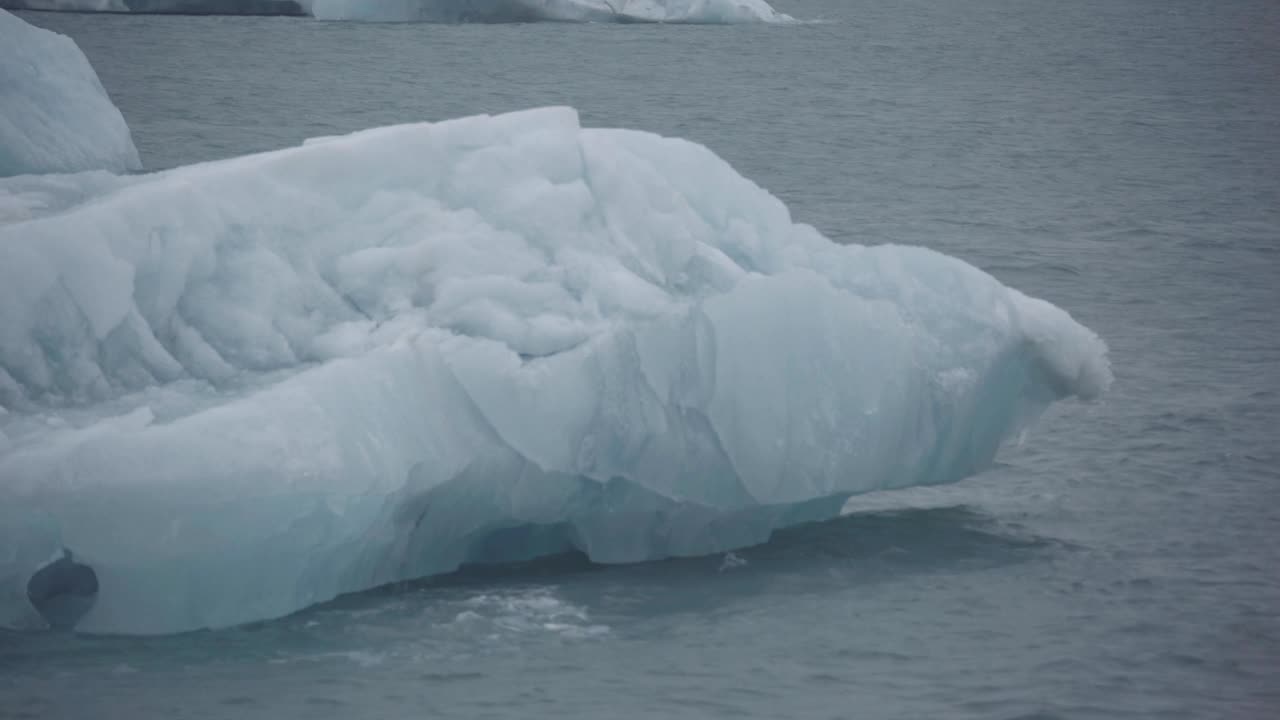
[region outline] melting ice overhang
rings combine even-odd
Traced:
[[[31,593],[32,578],[70,551],[92,573],[96,599],[77,627],[92,632],[165,633],[280,616],[345,592],[449,570],[464,562],[514,559],[576,547],[602,563],[717,552],[762,541],[778,526],[834,516],[851,493],[958,480],[985,467],[1001,442],[1057,398],[1098,396],[1111,381],[1104,343],[1064,311],[1023,295],[959,260],[920,248],[839,246],[791,219],[785,206],[700,145],[634,131],[582,129],[572,109],[551,108],[497,116],[382,128],[284,150],[141,176],[31,176],[0,181],[0,471],[0,626],[43,625]],[[42,587],[88,588],[86,576],[57,572]]]

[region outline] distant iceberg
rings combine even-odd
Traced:
[[[544,21],[577,22],[695,23],[715,24],[792,21],[791,17],[776,11],[764,0],[0,0],[0,8],[94,12],[137,12],[142,13],[310,15],[320,19],[392,22],[529,22]]]
[[[39,10],[81,12],[129,12],[126,0],[0,0],[0,8],[12,10]]]
[[[124,0],[0,0],[0,8],[11,10],[38,10],[80,12],[128,12],[129,9]]]
[[[309,0],[308,12],[317,18],[331,20],[464,22],[502,22],[541,21],[586,22],[689,23],[718,24],[791,21],[790,17],[776,11],[763,0],[382,0],[374,3],[369,0]]]
[[[852,493],[957,481],[988,466],[1001,443],[1060,397],[1098,397],[1112,380],[1103,342],[1059,308],[1023,295],[964,262],[920,248],[839,246],[791,218],[785,206],[701,145],[635,131],[582,129],[572,109],[551,108],[498,116],[381,128],[268,153],[118,179],[102,173],[0,181],[0,270],[0,626],[33,627],[51,621],[53,602],[92,587],[98,596],[77,627],[90,632],[166,633],[277,617],[348,592],[451,570],[463,563],[514,560],[576,548],[607,564],[720,552],[765,541],[777,527],[834,517]]]
[[[89,62],[71,38],[33,26],[5,11],[0,9],[0,177],[31,173],[70,172],[94,169],[121,171],[140,169],[140,161],[128,127],[119,110],[111,102]]]
[[[33,10],[77,12],[144,13],[178,14],[255,15],[306,15],[305,6],[310,0],[0,0],[0,7],[15,10]],[[376,3],[381,0],[369,0]]]

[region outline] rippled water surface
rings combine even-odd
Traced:
[[[305,138],[384,124],[555,104],[575,105],[588,125],[642,128],[701,141],[788,203],[797,217],[842,242],[919,244],[954,254],[1067,309],[1110,342],[1118,382],[1103,403],[1057,406],[994,470],[955,487],[855,498],[843,520],[785,532],[764,546],[721,556],[624,567],[598,567],[569,556],[515,568],[485,569],[343,599],[283,620],[226,631],[147,639],[0,634],[0,717],[108,718],[709,717],[814,718],[1264,718],[1280,716],[1280,124],[1280,6],[1270,0],[790,0],[777,8],[820,23],[766,27],[356,25],[300,19],[23,15],[78,40],[129,122],[144,161],[152,169],[294,144]]]

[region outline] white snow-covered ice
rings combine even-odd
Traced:
[[[137,12],[188,12],[234,14],[303,13],[320,19],[395,22],[530,22],[535,21],[590,22],[695,23],[715,24],[792,21],[791,17],[776,11],[764,0],[0,0],[0,7],[80,11]]]
[[[959,260],[920,248],[839,246],[791,218],[785,206],[700,145],[634,131],[581,128],[572,109],[552,109],[376,129],[279,151],[118,179],[104,173],[0,180],[0,234],[0,626],[31,627],[44,623],[29,594],[33,576],[67,549],[96,573],[99,594],[77,627],[90,632],[157,633],[223,626],[283,615],[343,593],[450,570],[463,562],[515,560],[576,547],[602,563],[728,551],[765,540],[776,527],[835,516],[849,495],[873,490],[952,482],[985,468],[1000,445],[1057,398],[1102,394],[1111,378],[1104,342],[1057,307],[1023,295]],[[56,595],[46,571],[40,597]]]
[[[90,63],[71,38],[33,26],[5,11],[0,9],[0,177],[31,173],[71,172],[95,169],[122,171],[140,169],[140,159],[123,116],[108,97]]]

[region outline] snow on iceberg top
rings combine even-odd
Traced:
[[[837,247],[807,226],[793,224],[785,206],[700,145],[631,131],[581,130],[573,109],[553,108],[499,116],[390,127],[308,142],[301,147],[156,173],[145,181],[91,175],[55,179],[101,192],[103,184],[120,189],[87,209],[0,229],[0,401],[6,407],[86,405],[178,379],[197,379],[222,387],[257,382],[249,379],[359,354],[430,328],[491,341],[526,359],[569,351],[626,324],[680,311],[755,275],[807,272],[843,291],[894,302],[911,323],[923,312],[940,313],[956,298],[920,279],[883,275],[881,266],[937,267],[937,277],[985,304],[983,322],[1021,335],[1062,385],[1062,395],[1096,396],[1108,382],[1102,344],[1054,306],[1013,293],[966,264],[921,249]]]
[[[574,110],[551,108],[507,115],[381,128],[279,151],[128,178],[65,177],[46,183],[0,181],[0,196],[17,186],[24,198],[0,225],[0,548],[0,625],[24,627],[42,622],[30,583],[57,588],[49,563],[66,548],[97,575],[99,597],[77,627],[102,632],[172,632],[279,616],[350,591],[451,569],[464,562],[509,560],[576,548],[605,563],[728,550],[761,541],[776,527],[834,516],[854,492],[956,481],[987,466],[1001,443],[1057,398],[1099,395],[1111,381],[1105,345],[1060,309],[1016,292],[961,261],[919,248],[838,246],[791,218],[785,206],[700,145],[634,131],[581,129]]]
[[[140,161],[123,116],[111,102],[85,56],[70,38],[34,26],[0,9],[0,177],[31,173],[70,172],[94,169],[121,171],[140,169]]]

